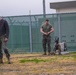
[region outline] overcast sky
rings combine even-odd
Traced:
[[[29,11],[31,11],[32,16],[34,14],[42,14],[43,12],[43,5],[42,4],[43,0],[0,0],[0,16],[10,16],[23,15],[29,15]],[[55,2],[68,1],[75,1],[73,0],[45,0],[46,4],[46,13],[48,14],[55,13],[55,10],[54,9],[50,9],[49,3],[51,2]]]

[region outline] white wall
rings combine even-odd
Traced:
[[[66,8],[62,9],[56,9],[56,12],[59,13],[67,13],[72,12],[76,12],[76,8]]]

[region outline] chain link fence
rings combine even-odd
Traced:
[[[3,18],[6,19],[8,21],[10,29],[10,33],[9,37],[8,46],[10,53],[20,53],[35,52],[40,52],[44,51],[42,49],[42,34],[40,33],[40,29],[41,25],[45,20],[44,16],[42,15],[27,15],[22,16],[8,16]],[[46,14],[46,19],[47,17],[54,28],[55,31],[51,34],[51,45],[53,51],[54,39],[55,37],[59,37],[60,42],[66,42],[67,44],[68,51],[75,51],[76,49],[76,13],[67,13],[63,14]]]

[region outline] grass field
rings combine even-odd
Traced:
[[[76,75],[76,52],[73,52],[68,54],[62,55],[49,55],[51,56],[45,55],[45,56],[39,53],[40,54],[35,53],[31,54],[11,54],[11,60],[12,64],[7,64],[7,61],[5,56],[4,54],[4,58],[3,61],[4,59],[4,64],[0,64],[0,75]]]

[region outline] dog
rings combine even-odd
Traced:
[[[57,53],[59,55],[61,55],[61,46],[59,42],[59,38],[55,38],[54,50],[55,55]]]

